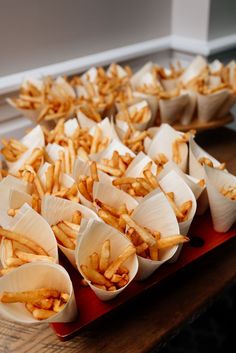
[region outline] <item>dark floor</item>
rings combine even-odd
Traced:
[[[191,323],[187,325],[173,338],[163,347],[154,349],[151,353],[228,353],[235,353],[236,351],[236,284],[228,289],[210,308]]]

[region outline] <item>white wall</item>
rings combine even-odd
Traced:
[[[214,39],[229,35],[236,34],[236,0],[211,0],[210,8],[209,31],[208,39]]]
[[[169,35],[171,30],[171,0],[93,0],[0,0],[0,76],[2,76],[75,58],[98,52]]]

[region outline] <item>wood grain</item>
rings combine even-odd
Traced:
[[[180,328],[187,320],[191,320],[203,310],[220,294],[222,290],[236,280],[236,239],[232,239],[220,248],[179,274],[159,289],[153,290],[123,309],[85,331],[70,341],[60,343],[47,324],[40,324],[36,326],[25,326],[0,320],[0,353],[52,353],[56,352],[71,353],[97,353],[101,352],[106,353],[124,351],[131,353],[147,352],[155,346],[163,343]],[[236,132],[226,128],[222,128],[215,131],[203,132],[197,136],[197,142],[210,153],[222,161],[226,161],[228,169],[236,175]]]

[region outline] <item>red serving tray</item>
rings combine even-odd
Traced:
[[[236,236],[236,227],[225,233],[217,233],[213,228],[211,218],[209,213],[195,218],[189,232],[190,242],[184,245],[178,260],[174,263],[166,263],[161,267],[151,276],[146,280],[141,282],[133,281],[119,296],[112,300],[107,302],[100,301],[89,287],[82,287],[80,284],[81,275],[72,266],[64,256],[60,257],[62,265],[66,268],[70,275],[73,284],[78,310],[78,316],[74,322],[68,323],[53,323],[51,325],[57,336],[62,340],[67,340],[71,338],[96,320],[103,317],[109,313],[117,309],[128,301],[136,297],[152,287],[159,285],[165,280],[169,278],[179,270],[185,267],[228,240]]]

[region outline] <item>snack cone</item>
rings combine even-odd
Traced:
[[[184,125],[188,125],[191,121],[194,115],[195,109],[196,111],[197,99],[196,94],[194,91],[190,90],[182,90],[183,93],[187,92],[189,99],[187,105],[186,105],[181,118],[181,123]]]
[[[0,209],[2,209],[6,210],[10,208],[9,203],[10,194],[11,190],[14,190],[19,191],[24,193],[28,193],[29,192],[29,188],[28,183],[15,177],[11,175],[7,175],[0,183],[0,194],[1,196]]]
[[[186,69],[180,78],[180,82],[181,82],[185,85],[189,83],[192,80],[201,74],[203,70],[207,67],[207,62],[203,57],[199,56],[198,56],[194,58],[194,59]]]
[[[113,139],[115,139],[119,140],[119,138],[116,131],[114,127],[111,123],[109,119],[107,117],[104,119],[99,123],[90,128],[90,129],[89,133],[93,136],[94,136],[96,127],[99,127],[102,131],[103,138],[104,137],[108,137],[112,140]]]
[[[89,118],[79,109],[78,108],[77,114],[77,118],[79,122],[80,127],[83,128],[87,128],[89,129],[93,127],[94,126],[96,126],[96,122],[93,120]]]
[[[149,156],[142,152],[139,152],[137,155],[130,164],[127,169],[125,173],[125,176],[128,177],[138,177],[141,175],[142,175],[143,170],[149,162],[152,162],[152,167],[151,169],[152,173],[156,175],[157,167],[156,165]]]
[[[219,170],[205,166],[207,190],[210,207],[214,228],[217,232],[227,232],[236,220],[236,200],[232,200],[223,195],[220,191],[222,187],[226,188],[230,186],[236,187],[236,177],[230,173]]]
[[[79,240],[76,249],[76,261],[77,267],[82,276],[86,279],[90,287],[98,297],[100,300],[104,301],[111,300],[124,290],[130,283],[136,275],[138,270],[138,262],[136,254],[133,254],[123,265],[129,269],[129,282],[123,287],[115,291],[107,291],[100,289],[95,286],[88,280],[86,278],[81,270],[81,265],[89,265],[89,256],[95,252],[100,253],[102,245],[105,240],[110,239],[111,247],[111,262],[120,255],[130,243],[130,242],[124,235],[114,228],[104,223],[99,222],[95,220],[90,220],[86,228],[83,232],[84,233],[79,235]]]
[[[167,123],[172,124],[177,121],[182,117],[184,110],[189,102],[189,95],[187,94],[180,94],[179,96],[167,99],[160,99],[159,103],[160,113],[161,122],[163,123]]]
[[[36,212],[30,207],[26,204],[22,208],[22,212],[14,217],[11,224],[10,230],[17,233],[21,234],[34,241],[45,250],[47,254],[55,259],[55,262],[58,262],[58,249],[55,237],[52,230],[48,224],[41,215]],[[4,245],[2,245],[1,250],[1,261],[3,266],[6,267],[5,260],[5,256]]]
[[[99,220],[99,217],[90,209],[84,206],[77,203],[50,195],[51,196],[45,196],[42,200],[41,213],[43,218],[47,221],[50,226],[54,225],[63,220],[66,221],[71,221],[73,213],[78,210],[82,213],[82,219],[94,219]],[[74,267],[76,268],[75,259],[75,251],[67,248],[59,243],[58,246]]]
[[[179,227],[174,213],[166,198],[162,192],[158,191],[147,197],[139,205],[134,211],[132,215],[132,219],[140,225],[160,232],[162,237],[171,236],[169,235],[179,234]],[[179,246],[174,246],[159,251],[160,260],[156,261],[148,259],[138,256],[139,265],[139,269],[137,277],[139,280],[143,280],[150,276],[152,273],[164,263],[172,258],[175,254]]]
[[[133,94],[134,101],[139,101],[146,100],[152,112],[151,120],[149,122],[149,126],[153,126],[155,122],[157,114],[158,108],[158,103],[159,105],[158,98],[155,96],[154,96],[147,94],[135,91]]]
[[[77,310],[73,288],[72,283],[68,274],[62,266],[56,264],[39,262],[29,263],[17,268],[13,271],[1,278],[1,291],[22,291],[33,290],[41,288],[52,288],[69,294],[69,300],[62,311],[47,319],[43,320],[43,322],[69,322],[74,320],[77,314]],[[25,307],[23,303],[14,303],[8,304],[0,303],[0,313],[5,319],[26,324],[40,323],[41,321],[36,320],[33,316]]]
[[[197,92],[197,97],[198,117],[199,121],[206,122],[210,121],[212,119],[217,116],[218,111],[224,103],[229,97],[229,91],[228,89],[225,89],[221,90],[211,94],[205,95],[198,93]]]
[[[179,132],[173,129],[170,125],[166,124],[162,124],[159,130],[153,139],[149,146],[147,153],[151,159],[155,160],[157,154],[161,153],[165,154],[168,159],[171,160],[173,155],[172,149],[172,145],[174,141],[182,136],[182,133]],[[182,143],[179,147],[180,154],[181,158],[181,162],[178,165],[183,172],[185,172],[187,168],[188,156],[188,147],[186,143]]]
[[[67,120],[64,124],[65,134],[67,137],[71,137],[75,131],[78,126],[79,126],[78,121],[76,118],[74,118]]]
[[[196,206],[197,208],[195,196],[189,187],[179,175],[173,170],[172,170],[165,176],[159,181],[159,183],[164,192],[168,193],[169,192],[174,192],[175,198],[175,202],[177,206],[181,206],[184,202],[191,200],[192,204],[192,206],[190,212],[189,212],[187,220],[179,223],[180,233],[183,235],[187,235],[189,229],[196,211]]]

